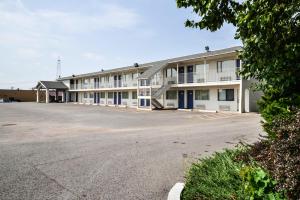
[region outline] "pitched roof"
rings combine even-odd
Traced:
[[[59,81],[39,81],[36,87],[36,88],[40,86],[44,87],[42,88],[51,89],[68,89],[68,88],[63,82]]]
[[[153,67],[155,69],[151,69],[152,72],[148,74],[146,71],[141,76],[140,74],[139,78],[145,78],[147,77],[155,71],[156,72],[167,64],[170,63],[178,62],[182,61],[195,59],[208,57],[218,55],[234,52],[243,50],[241,46],[236,46],[232,47],[218,50],[201,53],[184,56],[168,59],[152,62],[141,64],[140,64],[138,68],[151,68]],[[136,69],[136,67],[132,66],[126,66],[128,67],[124,67],[107,70],[83,74],[81,74],[73,76],[69,76],[60,78],[59,80],[66,80],[74,78],[80,78],[84,77],[97,76],[103,74],[113,73],[132,69]]]

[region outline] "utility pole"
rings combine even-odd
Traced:
[[[61,60],[59,56],[57,62],[57,66],[56,79],[62,78],[61,77]]]

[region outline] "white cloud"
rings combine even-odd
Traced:
[[[135,11],[115,4],[103,4],[97,14],[93,14],[78,12],[65,12],[54,10],[35,10],[37,11],[30,10],[24,6],[20,0],[5,0],[0,2],[0,27],[6,28],[9,27],[14,29],[18,29],[22,28],[29,32],[32,28],[35,31],[43,31],[60,32],[60,31],[72,33],[77,32],[88,32],[98,30],[125,29],[133,27],[139,23],[139,16]]]
[[[31,10],[25,6],[21,0],[0,0],[0,45],[6,46],[10,48],[14,47],[25,49],[31,49],[32,53],[27,53],[36,58],[36,56],[32,51],[41,51],[46,48],[48,49],[52,48],[57,49],[61,48],[63,44],[70,44],[75,35],[82,34],[89,34],[96,31],[112,31],[132,28],[138,24],[140,18],[135,11],[115,4],[101,4],[98,14],[93,14],[81,12],[50,10]]]

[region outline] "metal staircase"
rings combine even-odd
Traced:
[[[165,85],[164,85],[158,89],[154,91],[153,92],[151,95],[151,102],[153,106],[157,109],[161,109],[165,108],[163,106],[157,99],[161,97],[161,95],[167,91],[169,88],[170,90],[171,85],[167,84]]]
[[[151,88],[151,85],[150,86],[151,90],[151,94],[148,96],[151,96],[151,104],[157,109],[163,109],[164,107],[158,100],[164,92],[165,92],[171,87],[171,83],[166,83],[161,86],[161,87],[157,89],[155,88]],[[159,62],[153,63],[153,65],[137,78],[140,80],[148,80],[150,84],[151,81],[150,81],[153,76],[158,72],[164,68],[168,65],[168,62],[166,61],[163,61]]]
[[[168,65],[168,63],[166,62],[158,62],[156,63],[148,69],[142,74],[138,77],[141,79],[150,79],[155,74],[162,69]]]

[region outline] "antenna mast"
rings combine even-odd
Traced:
[[[61,61],[60,57],[58,57],[57,64],[57,70],[56,75],[56,79],[59,79],[61,76]]]

